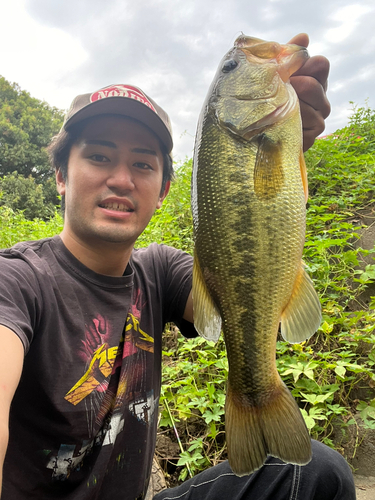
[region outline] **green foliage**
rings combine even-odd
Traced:
[[[13,171],[13,173],[0,178],[0,206],[5,205],[13,210],[22,211],[26,219],[31,220],[35,218],[47,219],[54,214],[56,207],[52,202],[46,203],[43,186],[36,183],[35,179],[31,176],[27,178]],[[56,193],[56,185],[54,188]]]
[[[17,84],[9,82],[0,76],[0,177],[16,171],[26,177],[31,175],[40,181],[52,176],[47,154],[44,148],[49,144],[50,140],[60,129],[63,119],[62,111],[50,106],[46,103],[31,97],[29,93],[20,89]]]
[[[225,436],[223,424],[225,396],[225,389],[228,371],[228,364],[224,342],[221,338],[216,345],[201,338],[187,340],[179,336],[175,338],[173,329],[166,334],[169,349],[163,352],[163,383],[161,397],[162,406],[160,428],[167,428],[175,424],[180,431],[185,445],[185,452],[181,454],[177,465],[182,467],[180,475],[181,480],[185,479],[188,473],[187,464],[194,474],[221,460],[226,451],[225,444]],[[172,422],[165,400],[173,411]]]
[[[63,225],[63,221],[61,215],[57,213],[47,221],[37,219],[31,220],[27,220],[22,212],[18,211],[14,211],[10,208],[6,206],[0,206],[0,248],[8,248],[21,241],[34,240],[53,236],[61,232]]]
[[[31,97],[29,93],[20,89],[17,84],[9,82],[0,76],[0,188],[1,194],[0,205],[5,205],[14,210],[23,210],[26,218],[30,220],[36,217],[45,219],[54,214],[55,208],[59,203],[56,190],[53,171],[50,166],[47,153],[45,149],[51,139],[60,130],[63,119],[63,112],[37,99]]]
[[[162,243],[192,253],[193,249],[192,224],[192,217],[190,207],[190,184],[192,164],[192,160],[187,160],[182,165],[177,166],[175,180],[172,182],[170,191],[163,204],[162,208],[156,212],[147,228],[137,241],[137,246],[142,247],[146,246],[152,242]]]

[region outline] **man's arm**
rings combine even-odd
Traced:
[[[9,431],[9,415],[10,405],[19,382],[22,370],[24,357],[24,349],[21,341],[15,333],[6,327],[0,325],[0,494],[2,483],[2,472],[5,454],[7,448]]]
[[[184,312],[183,319],[184,319],[191,322],[192,323],[194,322],[193,315],[193,306],[192,291],[190,291],[186,304],[185,310]]]

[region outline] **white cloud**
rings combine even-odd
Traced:
[[[354,29],[358,26],[359,22],[359,18],[368,13],[374,10],[374,9],[367,5],[356,4],[352,4],[344,7],[337,11],[331,18],[332,20],[337,21],[341,23],[341,25],[337,27],[329,29],[325,35],[326,40],[332,43],[339,43],[346,39],[353,33]]]
[[[60,107],[66,107],[66,103],[71,100],[72,95],[70,89],[61,93],[70,92],[69,101],[60,95],[58,82],[61,75],[74,71],[87,59],[88,55],[76,38],[60,29],[41,25],[26,13],[24,0],[12,0],[12,2],[1,2],[0,7],[0,17],[2,21],[0,33],[0,44],[3,48],[0,54],[0,74],[10,81],[15,81],[34,96],[46,100],[51,104]]]

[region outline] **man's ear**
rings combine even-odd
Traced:
[[[158,203],[156,207],[158,209],[160,209],[162,205],[164,200],[168,194],[170,189],[170,186],[171,182],[167,180],[163,193],[160,195]]]
[[[58,193],[62,196],[65,195],[66,182],[65,181],[62,174],[60,169],[57,169],[55,173],[56,179],[56,185]]]

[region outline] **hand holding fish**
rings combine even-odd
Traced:
[[[324,56],[313,56],[308,59],[302,67],[291,76],[290,81],[296,92],[300,102],[300,107],[303,130],[303,150],[305,151],[312,146],[317,136],[323,132],[325,127],[325,120],[329,115],[331,110],[329,102],[326,95],[330,63]],[[297,45],[308,48],[309,40],[307,35],[302,33],[292,38],[288,43]]]

